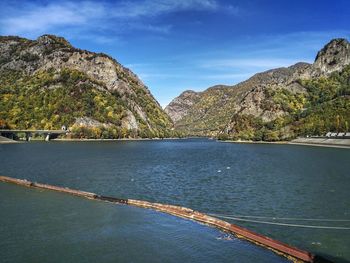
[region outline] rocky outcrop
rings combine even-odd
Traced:
[[[313,67],[314,71],[318,72],[319,71],[322,73],[327,74],[331,73],[335,71],[339,71],[346,65],[350,64],[350,43],[345,39],[335,39],[330,42],[322,49],[318,53],[314,62]]]
[[[197,135],[216,136],[221,133],[235,133],[237,125],[243,125],[236,120],[243,116],[248,116],[252,119],[256,118],[264,122],[270,122],[289,114],[287,110],[276,103],[276,101],[271,94],[284,93],[297,97],[308,92],[299,80],[315,79],[323,76],[327,77],[333,72],[342,70],[346,65],[350,64],[350,45],[348,41],[344,39],[335,39],[330,42],[318,53],[314,63],[312,64],[301,62],[286,68],[279,68],[270,70],[256,74],[247,80],[233,86],[215,86],[197,94],[195,97],[181,95],[173,100],[167,107],[167,111],[172,115],[177,129],[184,131],[190,134]],[[183,103],[184,98],[186,98],[186,103]]]
[[[106,88],[110,91],[116,90],[122,94],[136,95],[135,91],[131,88],[131,83],[144,90],[147,95],[151,96],[148,89],[136,75],[109,56],[101,53],[95,53],[84,50],[77,49],[71,46],[69,42],[63,38],[51,35],[43,35],[35,41],[28,40],[15,37],[1,37],[0,42],[1,58],[3,62],[1,66],[2,69],[17,70],[23,70],[29,74],[35,74],[35,72],[44,71],[51,69],[61,70],[67,68],[83,72],[89,77],[95,80],[102,82]]]
[[[79,117],[81,118],[77,118],[74,124],[74,125],[79,126],[81,126],[89,128],[94,128],[103,126],[105,127],[109,127],[110,125],[111,124],[103,123],[102,123],[98,121],[88,117]]]
[[[200,93],[190,90],[186,90],[188,91],[185,91],[176,98],[168,105],[166,106],[165,111],[170,117],[173,121],[174,122],[176,122],[183,118],[188,112],[191,107],[198,101],[200,97]]]
[[[51,108],[52,115],[40,116],[41,120],[31,120],[25,117],[15,122],[12,116],[2,112],[0,118],[17,127],[25,128],[32,127],[39,128],[41,121],[43,126],[49,122],[51,126],[58,127],[63,124],[68,125],[77,124],[91,126],[101,125],[106,127],[111,125],[157,136],[169,132],[172,128],[172,121],[161,108],[148,89],[134,73],[106,54],[91,52],[75,48],[64,38],[51,35],[43,35],[35,41],[17,37],[0,37],[0,76],[3,80],[0,89],[7,89],[9,85],[18,87],[22,96],[30,96],[28,100],[33,100],[34,106]],[[27,89],[35,87],[32,92],[37,92],[39,97],[47,97],[51,94],[60,92],[59,102],[54,104],[59,108],[53,108],[50,104],[40,105]],[[20,98],[6,91],[16,105],[5,104],[0,106],[11,110],[15,107],[25,112],[29,109],[21,108],[22,102],[15,103]],[[75,105],[64,105],[68,99]],[[60,119],[66,113],[71,115]]]

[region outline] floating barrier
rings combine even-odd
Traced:
[[[114,203],[131,205],[143,208],[151,209],[188,219],[194,220],[233,234],[238,237],[249,241],[269,249],[280,255],[284,256],[294,262],[302,262],[325,263],[330,262],[330,261],[300,249],[288,245],[281,242],[256,233],[249,230],[216,218],[185,207],[155,203],[140,200],[128,199],[124,199],[100,195],[93,193],[68,188],[33,182],[25,180],[2,176],[0,176],[0,181],[19,185],[29,187],[44,189],[65,193],[90,199],[110,202]]]

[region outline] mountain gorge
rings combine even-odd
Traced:
[[[172,137],[182,135],[211,136],[223,139],[262,140],[271,141],[291,139],[300,135],[319,135],[331,131],[348,131],[350,120],[350,43],[345,39],[334,39],[319,51],[313,64],[301,62],[286,68],[278,68],[256,74],[247,80],[232,86],[216,85],[202,92],[186,91],[176,98],[163,110],[148,89],[136,75],[108,55],[77,49],[63,38],[51,35],[44,35],[35,40],[30,40],[14,36],[0,37],[0,128],[23,129],[59,129],[63,125],[69,126],[74,136],[80,138],[137,138]]]
[[[214,136],[225,139],[262,140],[272,141],[290,139],[300,135],[319,135],[331,131],[348,131],[350,120],[350,43],[344,39],[333,39],[323,49],[319,51],[313,64],[299,63],[286,68],[279,68],[256,74],[249,79],[233,86],[226,86],[220,85],[212,87],[202,92],[186,91],[170,103],[165,110],[174,121],[176,129],[189,135]]]
[[[35,40],[30,40],[18,37],[0,37],[0,126],[21,129],[59,129],[63,124],[69,127],[77,137],[96,138],[159,137],[167,137],[176,135],[172,129],[174,124],[151,94],[149,90],[135,74],[107,55],[74,48],[68,41],[63,38],[51,35],[44,35]]]

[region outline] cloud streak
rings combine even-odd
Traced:
[[[287,67],[297,62],[293,59],[289,59],[269,58],[234,58],[230,59],[212,60],[211,60],[203,62],[199,65],[203,68],[222,68],[226,69],[233,68],[270,68]]]
[[[114,14],[115,17],[124,18],[129,18],[152,17],[162,15],[169,13],[183,11],[194,10],[198,11],[209,10],[216,10],[220,7],[217,2],[213,0],[146,0],[141,2],[137,1],[130,1],[124,2],[116,6]]]
[[[65,29],[70,30],[73,28],[78,28],[82,31],[97,31],[102,29],[109,30],[117,26],[116,31],[120,31],[132,29],[157,33],[167,33],[172,29],[172,25],[157,23],[152,23],[151,20],[166,14],[187,11],[215,11],[219,9],[219,4],[213,0],[144,0],[142,1],[125,1],[117,3],[112,3],[104,1],[66,1],[49,3],[45,5],[37,3],[21,3],[21,5],[8,3],[6,4],[2,3],[0,14],[0,33],[6,35],[22,35],[32,37],[48,32],[55,31],[61,32]],[[141,20],[146,18],[150,19],[146,22]]]
[[[11,16],[6,17],[6,13],[0,21],[2,34],[30,34],[34,32],[45,32],[56,27],[60,28],[66,26],[82,26],[87,24],[92,19],[100,18],[105,13],[105,9],[102,5],[97,5],[91,2],[85,2],[78,4],[71,2],[65,2],[58,4],[54,3],[45,6],[41,6],[29,4],[24,4],[21,10],[12,11],[16,14],[11,14]]]

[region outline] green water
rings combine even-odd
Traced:
[[[0,145],[0,174],[4,175],[79,189],[118,197],[141,199],[186,206],[204,212],[234,215],[314,219],[350,219],[350,150],[344,149],[283,145],[251,145],[224,143],[207,140],[166,140],[134,142],[32,143],[11,145]],[[128,214],[133,212],[150,216],[155,224],[149,226],[148,230],[156,231],[153,236],[145,232],[145,240],[138,245],[144,249],[138,249],[134,262],[144,262],[155,261],[158,256],[164,260],[181,254],[184,258],[194,255],[188,262],[196,258],[203,261],[208,254],[213,256],[212,260],[206,261],[231,262],[236,254],[234,242],[217,238],[210,239],[210,235],[217,237],[221,232],[188,221],[145,210],[130,210],[124,208],[114,208],[110,213]],[[350,262],[350,230],[300,228],[269,225],[236,221],[232,222],[298,247],[324,256],[337,262]],[[168,226],[183,232],[178,234],[184,239],[190,238],[186,224],[191,224],[198,237],[187,243],[186,249],[180,250],[185,241],[175,238],[169,247],[174,247],[172,253],[164,248],[164,255],[157,255],[154,259],[146,258],[143,253],[155,255],[146,248],[146,244],[162,247],[166,243],[157,241],[157,236],[168,240],[174,235],[165,231],[158,234],[156,225],[165,218]],[[14,214],[7,222],[2,215],[2,232],[13,222],[25,218],[24,222],[18,221],[15,225],[22,227],[31,215],[30,210],[20,210],[15,214],[16,203],[20,204],[22,200],[14,200],[11,206],[5,206]],[[103,203],[104,208],[96,207],[103,204],[91,204],[89,200],[77,201],[73,197],[71,212],[83,209],[86,214],[97,216],[101,208],[106,213],[110,208],[108,204]],[[350,227],[350,221],[334,222],[280,220],[281,223]],[[75,254],[70,249],[66,256],[74,254],[76,258],[96,242],[93,237],[98,235],[100,229],[96,229],[89,238],[90,242]],[[60,195],[55,197],[60,204],[58,210],[52,209],[46,213],[54,217],[57,212],[64,213],[65,209],[66,197]],[[74,217],[73,222],[63,216],[60,222],[71,232],[69,225],[81,221],[80,217]],[[49,235],[50,228],[56,226],[50,220],[46,220],[45,239],[54,244]],[[99,250],[95,256],[107,254],[105,261],[113,260],[115,255],[104,252],[97,247],[91,251]],[[104,224],[94,217],[85,222],[86,230],[90,224]],[[236,262],[255,262],[250,258],[242,257]],[[48,198],[29,199],[35,205]],[[21,248],[12,244],[9,249],[13,253]],[[130,244],[138,241],[132,240],[122,250],[132,249]],[[118,240],[118,234],[110,230],[112,236]],[[243,246],[238,248],[248,251],[252,248]],[[37,209],[48,209],[42,203]],[[128,261],[126,257],[119,257],[119,261]],[[183,261],[180,255],[174,262]],[[108,221],[109,229],[113,229],[113,225]],[[34,240],[33,246],[41,244]],[[130,223],[128,231],[134,229]],[[16,191],[11,188],[4,192]],[[28,226],[34,224],[29,220]],[[207,248],[215,245],[215,249]],[[226,249],[225,245],[233,249]]]
[[[0,254],[1,262],[167,262],[283,262],[287,260],[267,250],[214,229],[194,222],[150,210],[89,200],[64,194],[34,189],[29,189],[7,184],[0,182],[0,209],[1,213],[0,222]]]

